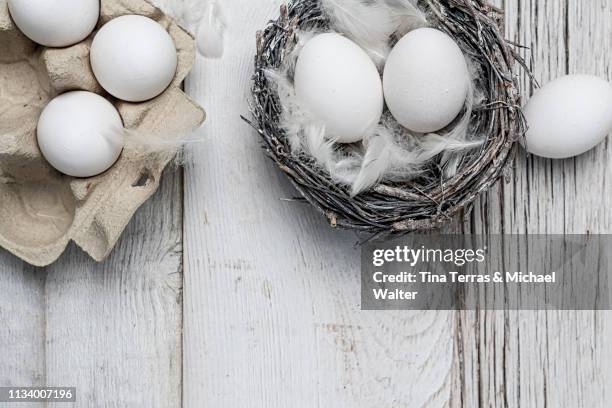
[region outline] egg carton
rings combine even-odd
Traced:
[[[162,172],[173,158],[176,150],[164,154],[124,151],[118,162],[103,175],[86,179],[77,179],[62,175],[48,165],[39,150],[36,137],[37,121],[42,110],[50,99],[68,90],[86,90],[107,96],[95,79],[89,63],[89,52],[93,34],[86,40],[68,48],[54,49],[38,46],[22,35],[10,18],[6,0],[0,1],[0,246],[33,265],[46,266],[59,258],[71,240],[97,261],[102,261],[109,254],[136,210],[157,190]],[[201,125],[205,118],[205,111],[179,88],[191,68],[195,57],[195,46],[193,37],[157,8],[145,0],[102,0],[99,27],[113,18],[129,14],[139,14],[153,19],[165,27],[175,42],[179,57],[177,73],[171,85],[164,93],[153,100],[141,103],[128,103],[110,98],[121,115],[126,128],[137,129],[157,137],[165,135],[183,135]]]

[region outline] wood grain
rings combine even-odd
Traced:
[[[45,351],[44,342],[45,324],[45,276],[44,272],[28,265],[2,250],[0,256],[0,386],[21,386],[29,384],[41,386],[45,384]]]
[[[238,119],[246,114],[256,30],[277,14],[278,0],[225,0],[223,10],[232,20],[224,60],[199,60],[186,89],[209,110],[205,144],[194,151],[185,176],[185,223],[182,231],[182,178],[174,172],[165,178],[159,194],[137,214],[111,258],[103,264],[94,264],[74,247],[49,269],[34,269],[0,251],[0,385],[71,385],[79,387],[78,407],[109,406],[249,408],[325,407],[588,407],[609,407],[612,385],[612,315],[607,312],[466,312],[454,313],[360,312],[359,307],[359,253],[355,234],[330,230],[323,219],[305,204],[282,200],[297,195],[281,174],[261,155],[256,134]],[[500,183],[479,201],[471,217],[447,230],[477,233],[606,233],[612,230],[610,161],[612,148],[609,142],[577,159],[555,162],[519,155],[508,183]],[[612,0],[497,0],[507,13],[507,36],[531,47],[536,75],[542,83],[565,73],[587,72],[612,77]],[[182,233],[185,237],[185,298],[182,306]]]
[[[327,407],[342,408],[445,406],[449,401],[453,346],[452,313],[360,312],[359,254],[356,235],[331,230],[323,218],[308,205],[281,200],[297,196],[280,172],[262,155],[257,134],[238,118],[246,113],[255,48],[255,32],[278,14],[279,0],[223,1],[223,10],[231,19],[227,50],[222,60],[200,60],[187,83],[187,91],[207,108],[210,119],[205,127],[206,144],[192,152],[195,158],[186,170],[185,222],[184,407],[246,408]]]
[[[172,173],[165,177],[157,195],[138,212],[112,255],[105,263],[95,264],[73,246],[59,263],[49,268],[46,286],[46,380],[49,385],[68,385],[78,387],[80,407],[105,406],[181,407],[181,402],[182,242],[181,201],[182,179],[179,173]]]
[[[608,407],[612,385],[612,346],[608,341],[612,332],[612,315],[608,312],[460,312],[457,317],[456,347],[457,355],[453,385],[453,406],[530,407]],[[607,142],[595,150],[575,159],[555,161],[529,157],[521,151],[508,183],[498,185],[479,202],[473,216],[466,224],[466,230],[475,233],[538,233],[561,234],[609,233],[612,228],[608,206],[612,198],[612,180],[609,163],[612,152],[611,145]],[[498,2],[507,12],[507,37],[532,48],[525,56],[531,56],[536,77],[542,84],[565,74],[588,73],[610,78],[612,43],[612,0],[600,0],[587,2],[526,0]],[[530,85],[524,76],[522,81],[525,92],[530,93]]]
[[[35,270],[25,266],[7,254],[2,253],[0,312],[0,358],[0,385],[25,386],[76,386],[78,403],[68,406],[81,407],[181,407],[182,347],[181,336],[182,312],[182,176],[175,171],[164,178],[159,193],[137,213],[111,257],[105,263],[97,264],[72,245],[57,263],[46,269]]]

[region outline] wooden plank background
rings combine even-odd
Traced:
[[[54,266],[43,269],[28,267],[3,251],[0,255],[0,386],[77,386],[78,404],[48,404],[54,407],[70,406],[85,407],[182,407],[182,176],[175,172],[164,177],[159,193],[139,211],[106,263],[96,264],[73,245]],[[29,404],[37,408],[43,404]],[[9,406],[0,402],[0,407]]]
[[[608,312],[581,312],[459,312],[456,336],[457,350],[463,351],[454,371],[457,382],[453,396],[454,405],[468,407],[477,406],[498,407],[608,407],[612,393],[612,345],[609,341],[612,330],[612,314]],[[612,229],[610,211],[606,208],[612,200],[611,145],[607,140],[600,147],[578,158],[561,161],[551,161],[520,154],[508,183],[500,183],[481,200],[466,229],[475,233],[542,233],[559,234],[610,233]],[[512,1],[497,1],[506,11],[506,36],[531,48],[525,57],[531,57],[536,78],[542,84],[565,74],[590,73],[610,79],[612,63],[612,1],[534,0]],[[529,90],[528,80],[523,77],[523,89]]]
[[[95,265],[73,246],[52,268],[35,269],[0,251],[0,386],[78,386],[80,407],[267,407],[530,407],[608,407],[612,385],[612,315],[607,312],[360,312],[357,235],[331,230],[308,205],[281,200],[297,194],[259,150],[257,135],[238,119],[247,109],[256,31],[277,14],[279,0],[226,0],[221,4],[230,23],[226,54],[222,60],[199,59],[185,89],[208,109],[209,121],[203,130],[207,142],[194,150],[184,175],[169,171],[159,192],[137,215],[108,261]],[[608,141],[594,151],[575,159],[554,162],[520,155],[508,182],[499,184],[478,202],[473,213],[448,229],[476,233],[608,233],[612,231],[610,162],[612,149]],[[591,73],[612,77],[612,0],[495,0],[507,13],[506,36],[531,47],[536,76],[542,83],[566,73]]]

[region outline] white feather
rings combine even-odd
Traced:
[[[204,15],[198,26],[196,37],[197,47],[200,54],[205,57],[210,58],[218,58],[222,57],[224,50],[224,40],[226,27],[226,23],[221,11],[219,4],[215,1],[210,1],[205,10]]]
[[[390,41],[392,34],[398,38],[415,29],[428,26],[427,18],[424,12],[419,9],[414,0],[321,0],[322,9],[330,20],[332,29],[345,35],[361,46],[371,57],[378,66],[382,67],[390,51]]]
[[[422,165],[426,160],[420,156],[417,139],[404,129],[400,129],[396,123],[387,116],[371,137],[365,139],[363,143],[365,152],[359,172],[352,184],[352,195],[354,196],[368,189],[383,180],[406,181],[420,174]]]
[[[455,176],[459,165],[463,157],[454,153],[461,150],[473,149],[482,145],[485,140],[467,140],[473,109],[475,97],[472,81],[469,81],[468,95],[465,107],[465,111],[457,123],[446,133],[442,135],[442,139],[448,140],[449,145],[444,149],[445,151],[441,161],[441,164],[446,178],[451,178]]]
[[[170,16],[179,23],[179,24],[193,33],[204,15],[205,9],[209,2],[209,0],[183,0],[179,1],[173,0],[151,0],[154,5],[162,10],[166,14]]]
[[[178,22],[182,26],[189,31],[196,37],[196,41],[198,52],[203,56],[209,58],[219,58],[223,55],[226,29],[227,23],[222,12],[222,8],[219,1],[215,0],[152,0],[155,5]]]
[[[295,92],[291,76],[302,48],[316,33],[312,32],[298,32],[295,47],[288,52],[280,69],[276,71],[266,71],[265,75],[270,83],[275,86],[282,109],[279,125],[286,135],[294,156],[305,155],[313,159],[336,183],[351,187],[351,195],[356,195],[383,181],[404,182],[422,174],[432,160],[437,160],[443,167],[446,174],[451,174],[463,158],[463,152],[482,145],[482,140],[468,140],[467,135],[474,102],[474,93],[470,87],[464,113],[446,133],[425,135],[415,134],[400,126],[388,112],[384,115],[380,125],[365,137],[362,144],[346,145],[338,145],[326,137],[325,126],[317,120],[299,100]],[[358,2],[364,7],[371,7],[362,2]],[[403,2],[407,0],[387,0]]]
[[[423,166],[443,153],[442,163],[446,171],[445,160],[456,169],[459,162],[460,153],[482,146],[483,140],[466,140],[465,135],[470,116],[466,113],[457,126],[452,129],[449,133],[442,135],[435,134],[421,135],[414,134],[399,125],[391,118],[387,116],[372,138],[364,140],[365,153],[359,173],[351,183],[352,187],[352,194],[356,195],[368,189],[383,180],[398,182],[402,182],[410,180],[421,174],[423,170]],[[468,117],[467,122],[464,127],[465,117]]]
[[[369,139],[364,145],[366,152],[359,172],[352,184],[351,195],[355,196],[379,182],[390,167],[392,162],[391,143],[383,136],[379,134]]]
[[[293,87],[285,73],[267,70],[263,73],[265,73],[267,80],[276,87],[277,92],[282,110],[279,122],[279,127],[284,131],[287,136],[292,152],[297,154],[303,147],[302,138],[304,129],[307,124],[313,122],[305,108],[299,103]]]
[[[333,141],[326,138],[325,126],[314,119],[308,110],[300,102],[295,93],[294,88],[287,76],[286,72],[279,72],[268,70],[264,72],[268,81],[276,87],[277,92],[282,109],[279,122],[279,126],[284,132],[294,155],[305,154],[313,159],[320,166],[328,172],[334,181],[348,186],[355,178],[361,164],[361,159],[358,155],[345,153],[337,149]]]
[[[340,156],[338,161],[335,163],[334,172],[332,175],[333,180],[341,185],[350,186],[354,183],[360,172],[363,160],[362,152],[356,151],[351,152],[351,153]]]
[[[300,102],[295,93],[293,85],[289,81],[286,75],[274,71],[268,70],[264,72],[268,81],[276,86],[277,91],[281,105],[283,108],[280,119],[279,125],[286,135],[293,154],[298,154],[303,151],[310,156],[321,166],[327,170],[330,174],[334,173],[336,162],[334,143],[326,139],[326,135],[325,126],[315,120],[308,110]]]
[[[388,7],[378,1],[358,0],[321,0],[321,6],[331,23],[333,30],[342,33],[362,47],[371,57],[377,65],[382,66],[390,50],[389,41],[390,37],[395,30],[395,23]]]
[[[391,10],[395,27],[393,34],[399,39],[411,31],[419,28],[426,27],[429,25],[426,14],[421,10],[419,8],[415,0],[385,0],[385,2]]]
[[[330,173],[333,173],[335,167],[334,154],[334,144],[326,138],[326,132],[324,126],[317,124],[306,125],[303,130],[305,139],[306,152],[320,164],[324,166]]]
[[[176,164],[179,165],[184,163],[183,148],[192,145],[202,143],[204,139],[201,134],[194,129],[194,131],[178,135],[173,133],[156,133],[144,130],[121,128],[112,129],[103,135],[110,144],[122,146],[125,151],[131,151],[136,152],[140,155],[145,154],[150,154],[164,156],[173,156]]]

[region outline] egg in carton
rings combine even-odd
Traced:
[[[47,48],[36,45],[22,34],[11,20],[6,0],[0,1],[0,245],[29,263],[38,266],[45,266],[57,260],[71,240],[97,261],[102,261],[111,251],[136,210],[157,190],[162,172],[175,156],[176,148],[160,153],[147,150],[126,149],[113,167],[101,175],[86,179],[76,179],[61,174],[52,168],[42,156],[37,144],[36,131],[39,115],[48,102],[57,95],[70,90],[85,90],[107,96],[94,77],[89,61],[89,52],[93,34],[86,40],[68,48]],[[141,103],[128,103],[110,98],[119,112],[126,128],[157,137],[179,137],[201,125],[205,117],[205,111],[181,91],[181,84],[191,68],[195,57],[194,38],[157,8],[144,0],[102,0],[99,27],[118,16],[133,14],[143,15],[160,23],[174,40],[178,53],[178,68],[173,82],[165,92],[152,100]]]

